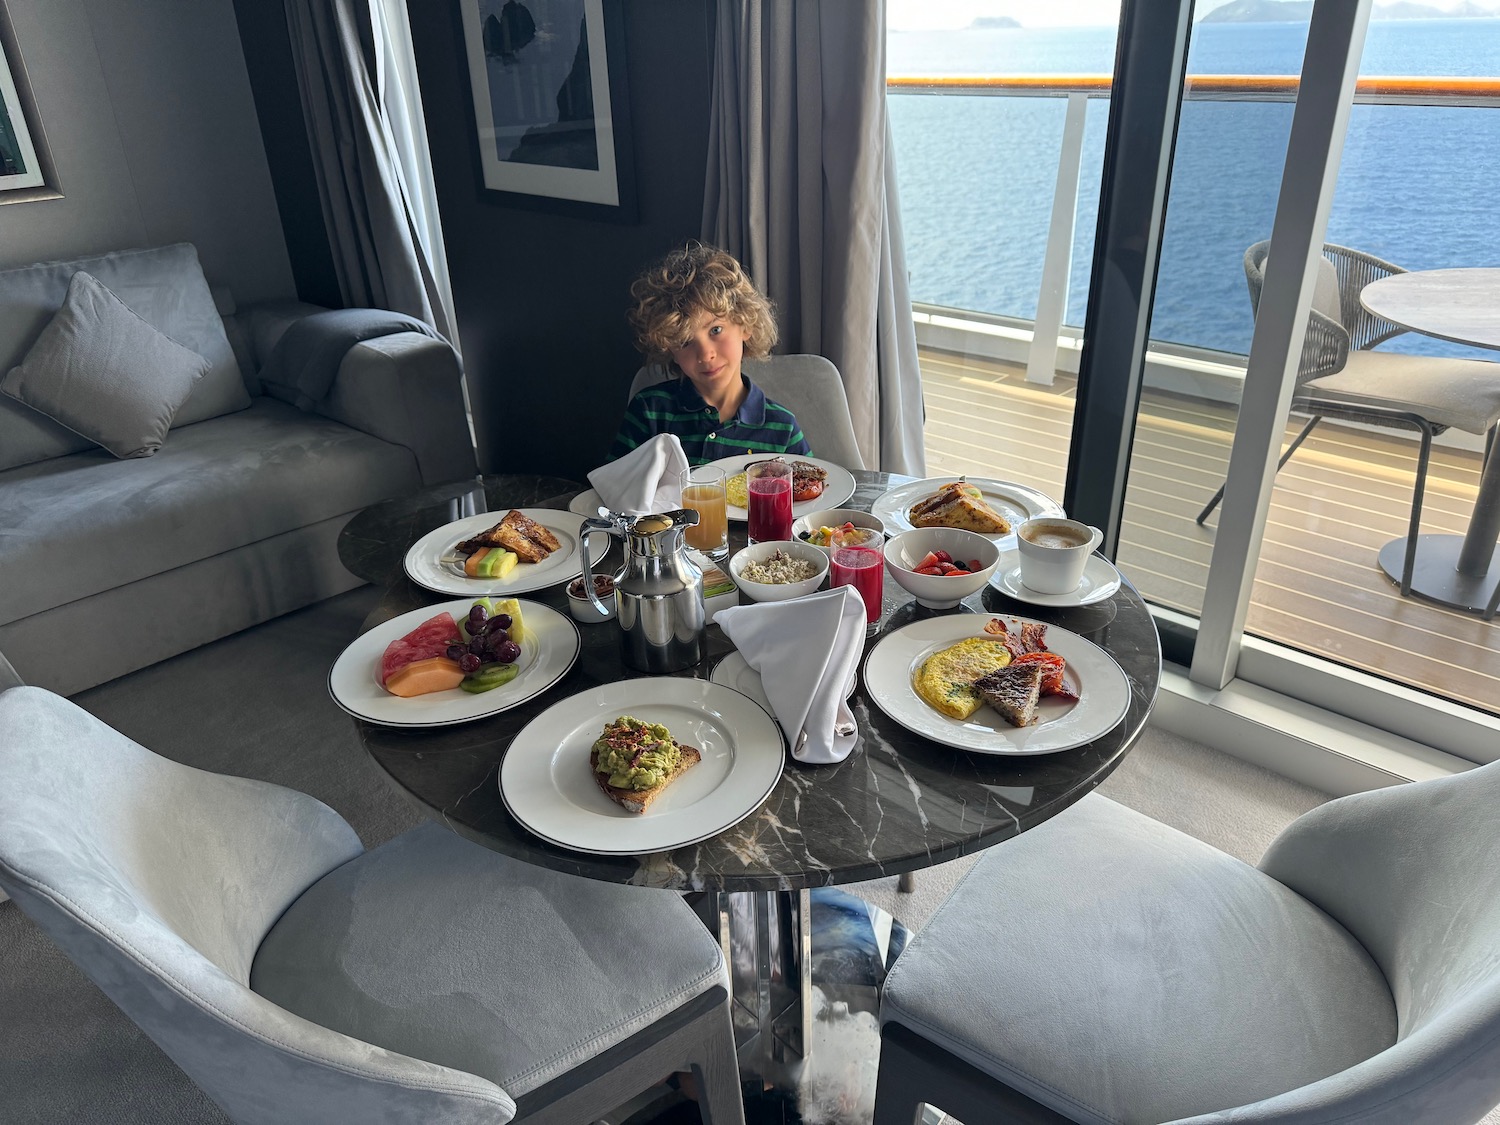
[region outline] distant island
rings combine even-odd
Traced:
[[[1312,0],[1231,0],[1201,16],[1200,23],[1305,22],[1310,19],[1313,5]],[[1372,19],[1492,18],[1500,15],[1500,11],[1467,0],[1450,10],[1408,0],[1397,0],[1393,3],[1374,5]]]
[[[1006,16],[986,16],[975,18],[969,26],[971,30],[986,29],[1020,29],[1023,25],[1014,18]]]

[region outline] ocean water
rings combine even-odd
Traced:
[[[891,95],[890,108],[913,298],[918,301],[1027,318],[1034,317],[1065,109],[1062,98]],[[1500,215],[1494,184],[1500,172],[1500,107],[1354,106],[1327,232],[1327,241],[1358,248],[1410,269],[1500,264]],[[1247,352],[1253,327],[1242,263],[1245,248],[1270,234],[1293,110],[1291,103],[1187,102],[1182,108],[1151,332],[1157,339],[1240,353]],[[887,66],[890,74],[1099,74],[1113,70],[1114,28],[1039,28],[1018,30],[891,32]],[[1500,76],[1500,18],[1372,22],[1361,64],[1363,75]],[[1302,69],[1305,23],[1195,25],[1189,74],[1296,74]],[[1088,108],[1067,320],[1082,325],[1087,294],[1108,103],[1093,99]],[[1396,351],[1494,357],[1408,333],[1385,347]]]

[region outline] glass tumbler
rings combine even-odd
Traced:
[[[723,564],[728,554],[726,477],[723,469],[705,465],[690,468],[680,473],[683,507],[697,511],[699,516],[698,524],[686,528],[685,539],[688,546],[705,554],[717,564]]]
[[[855,528],[848,530],[835,530],[830,541],[830,586],[852,585],[860,594],[866,608],[867,636],[877,631],[883,603],[884,537],[879,531],[868,528]]]
[[[768,460],[750,464],[746,469],[748,500],[748,538],[750,543],[791,540],[792,536],[792,495],[793,473],[790,463],[783,460]]]

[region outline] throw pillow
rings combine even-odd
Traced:
[[[71,277],[65,301],[20,364],[11,369],[0,384],[0,390],[122,458],[150,456],[162,446],[175,415],[209,367],[208,360],[171,340],[128,308],[94,276],[80,270]]]

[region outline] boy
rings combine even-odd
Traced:
[[[739,263],[724,251],[692,241],[644,271],[630,287],[637,304],[629,316],[646,362],[667,366],[674,378],[643,390],[631,399],[611,451],[612,461],[663,431],[678,434],[690,465],[702,464],[730,456],[751,453],[810,454],[809,447],[792,412],[766,397],[741,371],[742,359],[766,357],[778,336],[771,303],[757,290]]]

